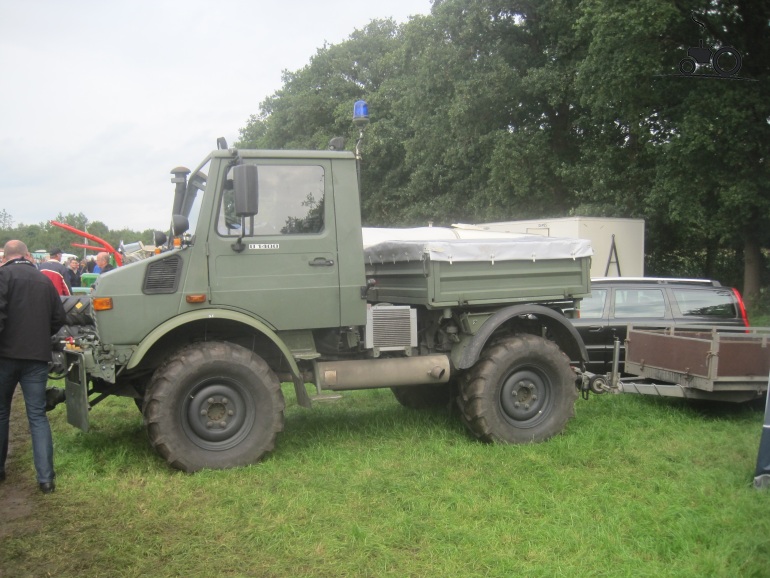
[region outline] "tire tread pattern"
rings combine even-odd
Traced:
[[[245,348],[227,342],[204,342],[187,345],[164,362],[155,372],[145,395],[143,415],[150,443],[157,452],[171,467],[188,472],[196,471],[204,467],[223,468],[240,466],[255,462],[274,449],[277,434],[283,430],[285,404],[279,380],[263,359]],[[266,388],[272,403],[271,421],[266,435],[249,459],[236,458],[230,463],[206,464],[203,449],[196,455],[187,448],[188,444],[180,443],[180,434],[176,431],[178,424],[174,423],[173,399],[177,396],[178,383],[191,368],[218,361],[225,361],[230,364],[245,366],[253,370],[261,386]]]
[[[561,432],[566,424],[574,415],[574,404],[578,396],[568,358],[555,343],[534,335],[523,334],[501,340],[486,347],[475,365],[462,376],[457,401],[462,421],[475,437],[486,442],[511,443],[526,443],[543,441]],[[551,414],[541,427],[517,430],[499,417],[499,402],[495,401],[499,384],[499,379],[507,374],[507,370],[515,364],[517,359],[534,359],[541,363],[551,365],[558,377],[551,394],[555,396],[546,410]]]

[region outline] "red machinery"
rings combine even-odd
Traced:
[[[77,229],[69,225],[55,221],[50,221],[51,224],[66,230],[81,237],[87,238],[95,243],[98,243],[98,246],[79,243],[71,243],[72,247],[82,248],[93,251],[102,252],[106,252],[114,256],[117,266],[122,266],[123,262],[123,257],[120,252],[115,249],[108,243],[104,240],[88,233]]]

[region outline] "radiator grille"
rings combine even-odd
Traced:
[[[171,294],[177,292],[182,269],[182,259],[177,255],[173,255],[148,265],[143,286],[143,293],[148,294]]]
[[[416,330],[416,310],[406,306],[376,306],[368,309],[366,339],[366,348],[376,348],[383,351],[408,349],[417,345]]]

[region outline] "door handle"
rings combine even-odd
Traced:
[[[309,265],[313,267],[326,266],[334,266],[334,260],[321,257],[318,257],[309,262]]]

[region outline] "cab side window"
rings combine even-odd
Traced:
[[[615,289],[614,317],[619,318],[633,318],[637,317],[656,318],[665,318],[665,302],[662,289]]]
[[[217,232],[223,236],[261,236],[315,234],[321,233],[324,229],[325,174],[323,168],[318,166],[274,165],[259,165],[259,211],[257,215],[245,219],[244,223],[235,215],[234,192],[231,170],[224,184],[220,201],[217,225]],[[246,229],[241,232],[242,225]]]

